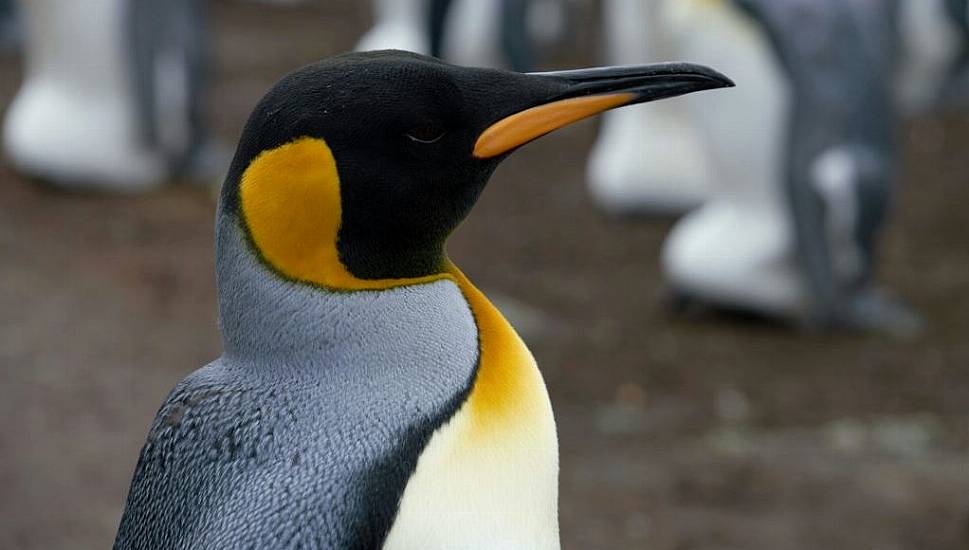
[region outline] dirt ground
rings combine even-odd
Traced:
[[[924,336],[902,342],[875,336],[806,335],[785,327],[714,317],[683,319],[664,310],[657,256],[670,222],[608,219],[594,210],[583,189],[583,159],[595,135],[595,123],[582,123],[530,145],[502,166],[472,216],[450,243],[451,256],[487,292],[500,297],[526,325],[526,336],[545,374],[557,416],[561,445],[561,524],[565,549],[651,548],[657,550],[964,550],[969,548],[969,242],[965,210],[969,204],[969,117],[924,118],[903,128],[907,169],[884,251],[882,279],[927,315],[930,325]],[[0,181],[0,549],[109,548],[140,445],[158,404],[178,379],[219,355],[213,276],[213,204],[207,191],[179,184],[140,198],[54,193],[1,167]],[[217,133],[232,144],[255,101],[277,77],[300,64],[347,49],[368,22],[367,2],[329,1],[278,9],[244,2],[215,2],[217,73],[212,115]],[[21,69],[16,57],[0,57],[0,107],[13,96]],[[594,64],[593,32],[583,31],[561,64]]]

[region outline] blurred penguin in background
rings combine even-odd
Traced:
[[[969,0],[893,0],[898,3],[897,28],[899,41],[896,86],[898,104],[902,114],[913,115],[950,106],[965,106],[969,100],[969,12]]]
[[[3,143],[7,159],[21,172],[61,187],[133,192],[151,189],[174,177],[216,178],[223,169],[210,145],[201,114],[207,48],[205,8],[203,0],[92,0],[84,3],[70,0],[24,0],[18,3],[26,33],[24,82],[8,110],[3,129]]]
[[[568,26],[571,0],[373,0],[374,25],[357,43],[356,50],[398,49],[432,55],[460,65],[508,68],[522,72],[533,70],[539,53],[562,39]]]
[[[916,114],[931,110],[935,104],[939,90],[958,54],[960,38],[954,21],[950,15],[948,5],[951,0],[892,0],[897,6],[898,14],[896,30],[898,40],[896,94],[901,113]]]
[[[875,285],[876,244],[890,201],[897,166],[893,130],[895,110],[892,96],[896,3],[859,0],[739,0],[735,3],[689,1],[679,2],[680,10],[672,21],[682,53],[704,62],[714,61],[734,75],[745,90],[694,112],[707,137],[719,189],[703,207],[686,217],[674,229],[664,247],[663,263],[669,282],[681,298],[798,320],[810,326],[832,329],[845,328],[911,335],[922,326],[918,316]],[[761,158],[758,181],[741,178],[736,164]]]
[[[683,97],[666,102],[632,107],[626,110],[610,112],[603,115],[598,137],[587,163],[587,180],[591,196],[599,207],[612,214],[679,215],[699,206],[709,194],[710,177],[705,146],[686,110]],[[671,7],[669,2],[644,0],[606,0],[603,4],[603,36],[607,65],[624,65],[679,58],[669,35],[664,28],[666,13]]]

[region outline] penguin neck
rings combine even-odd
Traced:
[[[479,351],[478,372],[466,406],[468,441],[491,437],[537,422],[543,427],[538,431],[550,438],[548,448],[554,448],[554,423],[545,386],[533,357],[517,333],[500,312],[455,265],[445,260],[445,273],[432,277],[407,280],[395,287],[352,289],[329,289],[284,278],[263,262],[253,250],[237,216],[223,213],[219,217],[216,252],[220,323],[225,355],[244,364],[270,365],[300,368],[304,365],[317,366],[330,354],[337,354],[362,333],[372,333],[375,321],[390,326],[412,327],[408,322],[392,317],[395,309],[418,310],[431,317],[455,311],[452,303],[441,303],[441,296],[457,291],[468,308],[476,326]]]
[[[247,235],[240,217],[230,212],[219,210],[216,236],[216,270],[219,299],[219,323],[226,355],[234,358],[287,357],[304,362],[307,357],[318,355],[354,333],[354,303],[367,303],[369,292],[422,285],[444,280],[455,282],[455,276],[446,271],[422,277],[366,280],[345,274],[331,281],[339,284],[329,286],[316,281],[294,280],[278,272],[262,258]]]

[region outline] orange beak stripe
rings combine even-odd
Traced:
[[[500,155],[550,132],[572,123],[633,101],[637,95],[633,93],[613,93],[571,98],[536,106],[511,115],[491,125],[477,139],[473,153],[474,157],[481,159],[491,158]]]

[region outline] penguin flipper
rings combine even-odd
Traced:
[[[368,505],[380,488],[370,486],[380,465],[363,451],[350,448],[351,434],[329,448],[312,438],[320,436],[319,418],[306,413],[316,399],[312,387],[299,389],[286,385],[257,385],[235,378],[231,370],[218,362],[191,374],[172,391],[157,413],[139,458],[115,543],[114,550],[221,548],[292,548],[296,547],[366,549],[379,547],[393,518],[382,517],[378,508]],[[340,439],[339,434],[324,434],[325,438]]]

